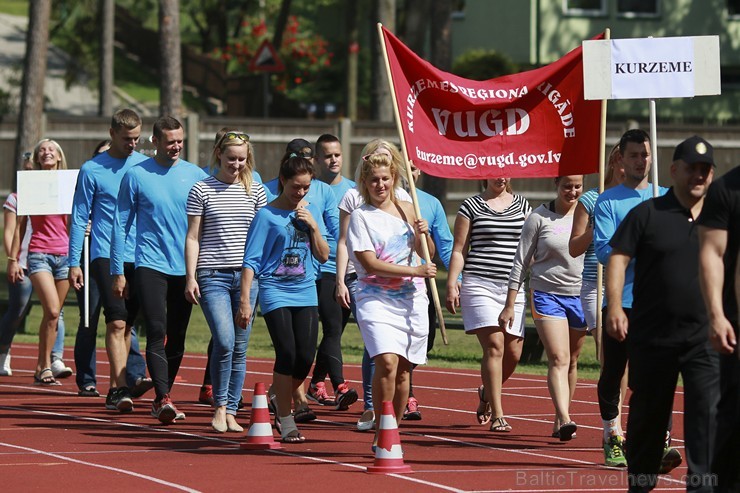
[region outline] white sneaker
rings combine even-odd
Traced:
[[[0,376],[12,376],[11,361],[10,348],[6,353],[0,353]]]
[[[63,361],[59,359],[52,361],[51,367],[52,373],[55,379],[65,378],[69,377],[73,374],[73,370],[65,365]]]
[[[373,410],[365,410],[357,422],[356,427],[358,431],[367,431],[372,430],[375,426],[375,415]]]

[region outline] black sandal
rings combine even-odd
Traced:
[[[43,386],[57,386],[61,385],[54,377],[51,368],[45,368],[39,373],[34,375],[34,385]],[[44,376],[47,372],[48,376]]]
[[[290,431],[287,435],[281,437],[282,443],[300,443],[306,440],[304,436],[300,433],[298,429],[295,429]]]
[[[491,423],[490,431],[496,433],[508,433],[512,431],[512,428],[503,416],[495,418]]]
[[[484,425],[490,422],[492,416],[492,412],[490,404],[485,400],[484,387],[482,384],[478,389],[479,403],[478,407],[476,411],[477,420],[480,425]]]
[[[94,386],[87,386],[84,388],[79,390],[78,395],[78,396],[85,397],[99,397],[100,395],[99,393]]]

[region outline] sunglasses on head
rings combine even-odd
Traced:
[[[236,132],[232,131],[230,132],[226,132],[222,137],[219,143],[219,146],[224,143],[233,140],[240,140],[245,143],[247,143],[251,140],[248,134],[241,132]]]
[[[390,159],[391,159],[391,155],[386,152],[381,151],[377,151],[372,153],[364,155],[361,159],[364,161],[367,161],[373,156],[379,155],[386,156]]]

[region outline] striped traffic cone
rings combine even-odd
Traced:
[[[383,474],[392,473],[413,473],[411,467],[404,464],[403,456],[397,424],[396,418],[394,414],[392,402],[387,401],[383,401],[382,406],[382,413],[378,433],[379,435],[375,455],[375,460],[372,466],[367,467],[367,473],[374,473]]]
[[[245,442],[240,444],[240,449],[251,450],[278,449],[284,449],[281,445],[274,441],[272,427],[267,402],[267,397],[264,383],[256,383],[253,396],[250,424]]]

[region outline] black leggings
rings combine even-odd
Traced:
[[[598,401],[601,415],[603,420],[610,421],[616,418],[619,413],[619,405],[621,381],[626,369],[628,358],[627,345],[626,341],[620,342],[609,335],[606,330],[602,330],[602,349],[603,365],[597,387]],[[603,308],[603,320],[607,321],[607,310]],[[629,319],[630,308],[623,308],[626,315]]]
[[[317,283],[318,299],[319,303],[318,311],[322,329],[322,339],[317,350],[315,366],[311,383],[323,382],[328,373],[335,392],[340,384],[344,383],[343,370],[343,363],[341,347],[341,338],[351,312],[340,305],[335,299],[336,281],[336,274],[324,273]]]
[[[310,371],[316,349],[318,330],[318,310],[316,306],[307,307],[280,307],[263,315],[276,353],[274,372],[283,375],[289,375],[298,380],[304,380]]]
[[[147,329],[147,339],[146,360],[154,385],[157,401],[169,393],[179,369],[184,354],[186,333],[193,305],[184,298],[185,276],[172,276],[144,267],[138,267],[135,272],[135,282],[139,297],[141,308]]]

